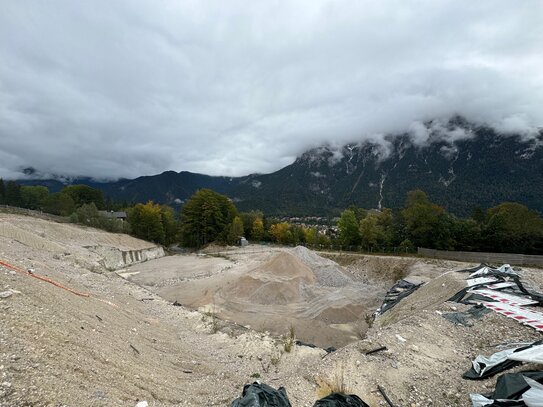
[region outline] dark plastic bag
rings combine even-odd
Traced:
[[[369,407],[369,405],[364,402],[356,395],[347,395],[339,393],[333,393],[328,396],[317,401],[315,403],[313,407]]]
[[[241,397],[236,399],[232,402],[231,407],[292,407],[288,399],[285,388],[281,387],[276,390],[265,384],[256,382],[252,384],[245,385]]]

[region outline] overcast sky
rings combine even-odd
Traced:
[[[418,129],[420,121],[460,114],[471,120],[488,123],[502,130],[527,132],[543,123],[543,1],[539,0],[319,1],[91,0],[1,0],[0,5],[0,177],[14,177],[21,168],[32,166],[45,173],[103,178],[130,177],[153,174],[172,169],[219,175],[243,175],[255,172],[272,172],[292,162],[299,153],[324,142],[343,143],[384,133]]]

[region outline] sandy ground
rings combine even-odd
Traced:
[[[233,250],[221,256],[184,255],[172,256],[155,261],[134,265],[118,273],[129,280],[145,287],[171,302],[176,301],[191,308],[212,313],[223,319],[276,335],[286,334],[292,326],[300,340],[325,348],[332,346],[338,348],[363,337],[367,328],[365,319],[379,304],[385,292],[384,285],[361,282],[337,263],[321,257],[302,247],[293,249],[261,248],[257,246],[239,250]]]
[[[357,340],[330,354],[320,350],[296,345],[287,353],[284,339],[226,322],[184,306],[175,306],[152,291],[104,269],[97,266],[76,260],[85,254],[86,246],[104,238],[111,244],[116,238],[124,246],[123,236],[100,236],[103,232],[70,226],[71,235],[65,238],[54,230],[67,226],[30,218],[0,216],[0,231],[16,226],[27,233],[23,239],[8,231],[0,233],[0,260],[25,269],[29,268],[76,290],[89,293],[91,297],[81,297],[45,282],[0,266],[0,292],[11,290],[9,296],[0,299],[0,406],[135,406],[139,400],[147,400],[150,406],[227,406],[240,394],[244,384],[258,379],[275,387],[285,386],[293,407],[311,407],[317,398],[342,385],[346,390],[357,394],[372,407],[386,405],[376,386],[382,386],[396,406],[469,406],[469,392],[487,392],[493,388],[497,377],[481,381],[467,381],[460,378],[478,352],[488,355],[501,349],[500,344],[541,339],[541,333],[500,315],[489,313],[469,327],[455,325],[438,314],[464,308],[446,301],[464,282],[466,275],[452,271],[471,265],[430,260],[365,256],[337,257],[347,275],[358,284],[377,283],[379,291],[391,285],[389,274],[430,281],[372,324],[364,340]],[[302,272],[290,282],[299,288],[302,283],[333,291],[342,288],[340,279],[327,282],[327,267],[316,271],[303,261],[303,254],[276,250],[248,257],[246,261],[229,255],[225,258],[191,258],[192,266],[179,271],[172,267],[179,259],[169,257],[140,264],[151,271],[171,268],[161,281],[173,283],[152,289],[173,288],[184,277],[187,283],[209,280],[213,276],[254,277],[258,284],[289,278],[274,273],[276,254],[290,254],[276,260],[281,264],[303,264]],[[541,270],[522,270],[523,279],[540,291],[543,284]],[[70,247],[70,256],[58,251],[56,246],[38,245],[32,239],[35,235],[62,248]],[[226,285],[211,291],[219,302],[231,288]],[[369,356],[365,351],[386,345],[387,350]]]

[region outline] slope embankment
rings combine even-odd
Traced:
[[[469,393],[487,393],[495,387],[497,376],[477,382],[462,379],[462,374],[471,367],[471,360],[479,354],[489,355],[509,344],[541,339],[541,333],[499,313],[489,312],[467,325],[455,324],[442,315],[468,310],[469,306],[448,301],[451,295],[465,286],[466,274],[454,272],[469,264],[419,259],[387,258],[360,256],[343,261],[343,266],[324,261],[304,249],[275,249],[254,255],[239,249],[223,257],[201,256],[169,256],[133,265],[118,273],[139,277],[141,286],[107,270],[100,255],[87,247],[112,246],[120,251],[149,249],[151,244],[136,239],[72,225],[62,225],[38,219],[3,215],[0,219],[0,259],[21,271],[0,265],[0,406],[134,406],[145,399],[152,406],[227,406],[240,394],[244,385],[258,379],[275,387],[285,386],[293,407],[308,407],[331,390],[340,388],[358,395],[372,407],[387,405],[377,387],[381,387],[396,406],[430,406],[459,407],[470,406]],[[308,330],[323,330],[315,321],[338,317],[334,329],[347,322],[360,329],[362,324],[338,320],[348,313],[335,314],[349,297],[341,290],[359,285],[383,292],[393,284],[387,272],[427,283],[379,317],[367,330],[364,339],[355,339],[331,354],[321,349],[290,344],[290,338],[271,335],[217,317],[215,309],[244,311],[248,300],[260,307],[253,314],[267,321],[267,308],[283,307],[308,318]],[[199,300],[202,312],[175,305],[147,288],[162,273],[158,290],[187,285],[182,302]],[[518,272],[528,288],[541,291],[543,277],[539,269],[526,269]],[[55,285],[26,273],[28,269],[60,285]],[[527,364],[510,370],[541,369],[539,365]],[[207,292],[194,290],[207,279]],[[291,288],[281,294],[282,283]],[[77,295],[61,286],[89,296]]]
[[[18,215],[0,214],[0,237],[9,241],[16,242],[32,249],[60,256],[70,257],[77,263],[98,271],[102,269],[113,270],[137,263],[164,256],[163,248],[154,244],[123,234],[115,234],[71,224],[54,222],[27,216]]]

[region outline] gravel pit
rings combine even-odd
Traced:
[[[267,331],[275,335],[285,335],[293,328],[298,339],[325,348],[331,346],[340,347],[359,339],[364,336],[367,329],[366,317],[378,306],[386,290],[383,284],[373,284],[361,281],[340,265],[304,247],[297,247],[292,249],[234,250],[220,256],[176,255],[133,266],[120,273],[124,277],[153,291],[168,301],[177,302],[191,308],[213,314],[220,318],[261,331]]]

